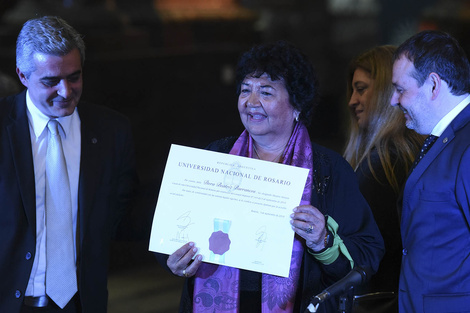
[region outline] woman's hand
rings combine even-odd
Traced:
[[[297,207],[293,209],[294,213],[291,216],[291,224],[293,229],[297,234],[305,239],[307,247],[314,251],[319,251],[325,248],[325,237],[327,232],[325,226],[325,218],[323,214],[316,208],[310,205],[302,205]]]
[[[170,255],[167,261],[167,264],[170,269],[175,275],[183,277],[190,277],[194,275],[202,262],[202,255],[196,255],[198,250],[195,246],[193,242],[189,242],[180,248]],[[197,256],[193,259],[193,258],[194,256]]]

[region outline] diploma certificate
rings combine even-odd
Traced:
[[[193,241],[206,262],[275,275],[288,277],[292,252],[294,236],[290,223],[293,208],[299,205],[307,179],[308,169],[227,154],[186,147],[173,144],[170,150],[155,211],[149,246],[150,251],[171,254],[189,241]]]

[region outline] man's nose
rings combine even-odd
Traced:
[[[58,95],[59,95],[64,98],[67,99],[71,93],[72,89],[70,83],[66,81],[68,80],[63,79],[58,85],[58,92],[57,90]]]
[[[398,93],[395,91],[392,96],[390,102],[391,106],[395,106],[399,105],[399,100]]]

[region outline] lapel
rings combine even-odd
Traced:
[[[17,95],[9,113],[10,122],[6,127],[12,154],[12,158],[14,161],[14,168],[16,172],[22,200],[27,218],[35,238],[36,234],[36,213],[35,188],[34,167],[32,155],[31,141],[26,104],[26,90]]]
[[[89,216],[93,209],[93,205],[95,201],[96,191],[99,187],[101,174],[100,153],[103,145],[102,138],[97,134],[101,134],[100,129],[101,125],[98,117],[96,120],[91,110],[85,104],[79,103],[78,110],[81,126],[81,149],[80,166],[79,183],[78,198],[79,212],[80,242],[82,242],[85,234],[89,226]]]
[[[410,194],[411,191],[425,171],[427,170],[430,165],[449,144],[454,140],[456,132],[470,122],[470,103],[464,110],[457,115],[457,116],[445,130],[426,154],[424,158],[420,161],[416,167],[410,174],[407,180],[405,189],[407,193],[404,197],[404,199],[408,199],[411,195]]]

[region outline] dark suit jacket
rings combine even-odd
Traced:
[[[135,159],[130,123],[126,118],[106,108],[79,103],[78,107],[81,123],[81,153],[78,196],[79,201],[78,261],[78,281],[83,313],[107,312],[107,275],[109,243],[115,223],[124,212],[131,200],[136,180]],[[35,255],[36,237],[36,219],[35,184],[31,144],[27,115],[25,91],[17,95],[0,100],[0,281],[0,312],[16,313],[20,311]]]
[[[456,117],[409,176],[404,189],[402,206],[401,229],[403,244],[403,253],[399,296],[400,312],[440,312],[470,312],[470,104]]]

